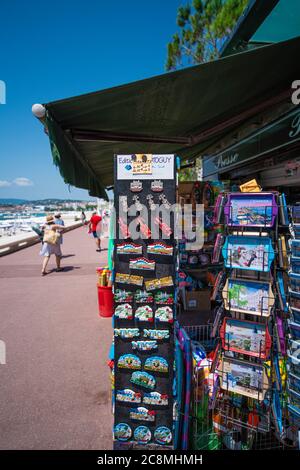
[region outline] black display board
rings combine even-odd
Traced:
[[[127,159],[127,166],[132,172],[130,160],[131,156],[122,156],[116,155],[114,163],[114,201],[116,216],[116,236],[114,250],[114,333],[115,395],[114,448],[172,448],[174,436],[173,427],[174,345],[175,299],[176,243],[174,239],[174,216],[171,210],[162,205],[163,200],[172,205],[176,203],[176,179],[175,156],[170,155],[164,160],[163,156],[146,156],[154,161],[153,175],[136,174],[124,180],[118,169],[120,158]],[[151,218],[156,219],[149,207],[149,199],[160,207],[167,215],[167,225],[173,231],[168,240],[160,229],[156,233],[157,238],[143,238],[141,231],[138,239],[133,240],[130,236],[124,240],[125,221],[127,216],[127,227],[140,227],[139,211],[133,216],[122,210],[119,200],[123,198],[123,205],[132,206],[136,194],[139,202],[148,208],[148,221],[143,211],[143,220],[151,230]],[[160,293],[172,295],[173,303],[160,304],[158,299],[152,301],[138,302],[135,295],[141,290],[154,297]],[[171,277],[173,286],[155,288],[150,290],[146,289],[145,281]],[[130,266],[130,260],[136,260],[145,257],[150,263],[155,261],[155,270],[147,271]],[[143,276],[143,286],[117,282],[119,274]],[[156,382],[146,382],[146,387],[131,381],[133,372],[149,373]],[[147,248],[160,241],[166,245],[173,255],[149,254]],[[151,307],[153,314],[152,321],[139,320],[135,315],[140,307]],[[154,370],[145,369],[147,359],[156,357],[166,360],[168,369],[166,373],[154,369],[162,364],[160,360],[153,359]],[[171,307],[173,319],[166,321],[161,321],[154,316],[159,308]],[[138,254],[119,254],[120,246],[125,243],[137,245]],[[132,318],[120,318],[117,309],[126,304],[132,309]],[[133,298],[127,297],[127,301],[122,302],[116,293],[121,290],[132,293]],[[167,404],[150,404],[144,402],[150,392],[158,392],[163,396],[151,395],[152,400]],[[136,337],[124,338],[120,329],[127,329],[126,335],[130,333],[128,329],[135,329]],[[151,336],[161,334],[157,331],[164,330],[165,339],[156,339]],[[139,182],[139,193],[132,189],[132,182]],[[135,348],[146,346],[156,348],[143,351]],[[131,397],[142,402],[138,403],[130,402]],[[167,175],[169,179],[159,178]],[[133,365],[137,370],[129,368]],[[148,414],[140,408],[148,410]],[[126,367],[120,367],[124,362]],[[127,394],[124,390],[131,390]],[[154,421],[147,421],[154,417]],[[140,420],[135,417],[146,418]],[[157,229],[158,225],[153,225]]]

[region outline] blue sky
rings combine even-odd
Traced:
[[[54,0],[47,2],[36,0],[2,0],[0,7],[1,24],[0,33],[0,79],[6,83],[6,105],[0,105],[0,198],[23,198],[27,199],[52,197],[88,199],[88,192],[71,187],[70,193],[52,162],[48,140],[41,125],[31,114],[32,103],[41,103],[98,90],[163,73],[166,56],[166,45],[176,30],[176,13],[179,5],[186,4],[185,0]]]

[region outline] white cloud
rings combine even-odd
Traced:
[[[12,182],[18,186],[22,186],[24,187],[29,186],[33,186],[34,183],[29,179],[25,177],[19,177],[15,179]]]
[[[0,180],[0,188],[4,187],[8,187],[11,186],[12,183],[8,181],[4,180]]]

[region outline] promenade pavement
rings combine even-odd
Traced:
[[[56,273],[53,258],[49,265],[50,274],[41,277],[42,258],[39,254],[40,244],[0,258],[0,339],[6,343],[6,365],[0,365],[0,449],[112,449],[112,425],[109,370],[106,364],[112,337],[111,319],[99,318],[98,313],[95,267],[106,265],[107,251],[97,253],[94,241],[87,233],[85,226],[64,234],[62,267],[64,271]]]

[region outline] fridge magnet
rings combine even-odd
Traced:
[[[146,197],[146,199],[148,203],[149,207],[151,211],[155,211],[157,207],[157,206],[154,202],[153,195],[149,194]]]
[[[116,273],[115,278],[115,282],[117,283],[130,284],[140,286],[144,285],[143,284],[143,277],[141,276],[132,275],[123,273]]]
[[[173,286],[173,280],[172,276],[167,276],[167,277],[150,280],[145,281],[145,286],[147,291],[155,290],[156,289],[165,287],[169,287]]]
[[[223,357],[221,363],[220,371],[221,387],[224,390],[242,395],[262,401],[268,388],[268,379],[263,366],[258,364],[244,361],[240,361]]]
[[[154,390],[154,389],[156,385],[156,381],[154,377],[150,374],[146,373],[148,372],[135,371],[134,373],[133,371],[130,381],[135,385],[143,387],[147,389]]]
[[[141,258],[131,259],[130,258],[129,267],[131,269],[148,271],[152,271],[155,270],[155,261],[150,260],[143,257],[139,257]]]
[[[142,183],[142,182],[138,180],[135,180],[130,183],[130,191],[136,193],[137,193],[141,192],[143,188]]]
[[[149,443],[152,437],[151,432],[149,428],[145,426],[138,426],[134,431],[134,440],[138,442],[140,444],[145,444]]]
[[[163,182],[160,180],[155,180],[151,182],[151,191],[158,193],[156,192],[162,192],[163,190]]]
[[[125,302],[132,302],[133,300],[133,294],[132,292],[121,289],[116,289],[114,293],[114,302],[118,303]]]
[[[167,373],[168,371],[168,365],[167,360],[163,358],[158,356],[154,356],[146,359],[144,366],[144,369],[149,371]]]
[[[155,320],[159,321],[157,322],[162,322],[173,323],[173,311],[171,307],[167,306],[163,307],[161,307],[156,310],[155,313]]]
[[[169,330],[157,330],[153,329],[149,330],[150,329],[144,329],[143,332],[143,336],[146,338],[150,338],[156,340],[164,340],[169,339],[170,335]]]
[[[167,406],[168,404],[168,395],[166,394],[162,394],[158,392],[154,391],[154,392],[145,393],[143,398],[143,402],[144,404],[162,406]]]
[[[146,291],[138,289],[135,293],[134,297],[136,303],[153,303],[154,299],[153,295],[149,293]]]
[[[132,174],[135,175],[147,175],[147,174],[151,175],[152,173],[152,154],[134,154],[131,156],[132,168]]]
[[[166,243],[160,242],[154,242],[156,243],[152,243],[147,246],[147,253],[150,254],[157,255],[172,256],[173,254],[173,246],[165,244]]]
[[[245,226],[250,227],[273,227],[278,211],[278,207],[275,199],[275,195],[271,193],[265,193],[261,192],[259,193],[232,193],[228,195],[227,202],[224,208],[225,219],[228,226],[235,227],[241,227]]]
[[[144,341],[140,340],[142,341],[132,341],[132,349],[135,350],[135,349],[142,352],[146,352],[154,350],[156,350],[158,346],[157,343],[158,342],[154,340]]]
[[[161,291],[155,292],[154,299],[157,305],[163,304],[167,304],[171,305],[174,304],[174,297],[173,293],[169,293]]]
[[[120,238],[126,239],[130,238],[130,234],[128,228],[126,224],[120,216],[118,220],[119,224],[119,228]]]
[[[135,243],[123,242],[125,243],[117,244],[116,247],[117,254],[122,255],[131,255],[133,254],[138,255],[142,254],[143,250],[143,249],[142,245],[136,244]]]
[[[220,329],[220,336],[222,343],[222,348],[226,351],[230,351],[254,357],[266,360],[269,355],[271,344],[271,338],[267,326],[264,324],[254,322],[225,318]]]
[[[138,328],[115,328],[114,331],[114,335],[115,337],[119,337],[123,339],[130,339],[135,338],[140,336],[140,333]]]
[[[151,307],[147,306],[141,306],[140,308],[139,306],[135,312],[135,319],[139,320],[137,321],[153,322],[153,311]]]
[[[154,422],[155,420],[155,415],[156,415],[155,411],[151,411],[144,407],[138,407],[130,410],[130,419],[139,421],[143,421]]]
[[[115,310],[114,314],[116,318],[130,320],[134,319],[133,318],[132,306],[130,304],[126,303],[127,304],[118,305]]]
[[[163,235],[167,237],[171,237],[169,236],[173,233],[169,225],[162,221],[159,217],[155,217],[154,222],[160,229]]]
[[[124,389],[122,390],[117,390],[116,395],[116,400],[120,402],[129,403],[141,403],[142,399],[142,397],[141,393],[133,391],[134,390],[128,389]]]
[[[222,254],[227,268],[235,268],[247,270],[252,270],[262,272],[269,272],[274,256],[274,252],[270,238],[255,236],[241,236],[229,235],[226,239],[225,243],[222,249]]]
[[[120,423],[114,426],[114,439],[124,442],[129,440],[132,436],[132,431],[129,425],[125,423]]]
[[[267,282],[230,278],[226,280],[222,293],[226,310],[231,310],[237,312],[268,317],[274,304],[274,297],[271,286],[271,283]]]
[[[137,223],[138,223],[140,228],[140,232],[142,236],[143,239],[147,239],[151,238],[152,234],[150,229],[143,219],[144,218],[138,217],[137,219]]]
[[[119,357],[118,362],[117,364],[119,368],[128,369],[138,370],[141,369],[141,360],[136,356],[132,354],[126,354]]]
[[[154,439],[158,444],[163,445],[167,445],[171,443],[172,441],[172,434],[171,430],[167,427],[163,426],[159,426],[154,432]]]

